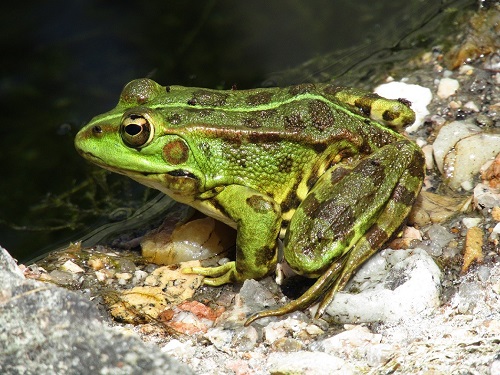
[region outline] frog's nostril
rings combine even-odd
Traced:
[[[97,126],[92,127],[92,133],[96,135],[102,133],[102,128],[100,126],[96,125]]]

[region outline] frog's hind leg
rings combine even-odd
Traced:
[[[285,238],[285,258],[292,267],[306,275],[319,277],[314,285],[298,299],[278,309],[264,311],[253,315],[247,320],[246,325],[260,318],[280,315],[308,307],[318,299],[323,298],[316,316],[322,315],[329,303],[333,300],[334,294],[344,288],[354,272],[386,242],[405,220],[420,189],[424,173],[424,158],[418,147],[409,141],[401,141],[386,146],[358,163],[353,169],[344,170],[338,168],[323,175],[294,214]]]
[[[355,272],[360,266],[380,249],[404,223],[420,190],[421,182],[423,175],[423,171],[421,178],[418,171],[420,157],[417,153],[412,161],[415,165],[415,168],[410,168],[404,172],[393,191],[390,199],[378,218],[376,223],[372,225],[365,235],[360,239],[349,253],[340,273],[327,293],[323,298],[316,312],[315,317],[317,318],[321,316],[332,301],[336,293],[344,288]],[[327,270],[328,274],[331,268],[337,270],[338,266],[334,265]]]

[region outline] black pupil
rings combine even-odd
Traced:
[[[125,128],[126,133],[132,136],[134,136],[140,133],[142,129],[142,128],[140,125],[136,124],[128,124]]]

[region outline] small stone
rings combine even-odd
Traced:
[[[84,271],[82,268],[75,263],[70,260],[68,260],[61,266],[61,270],[73,273],[83,273]]]
[[[249,312],[254,312],[263,310],[273,306],[276,306],[276,302],[273,294],[262,285],[262,283],[252,279],[248,280],[245,280],[241,289],[240,290],[240,296],[245,305]]]
[[[494,220],[500,222],[500,207],[498,206],[496,206],[492,208],[492,213],[491,215]]]
[[[487,185],[481,183],[476,185],[474,189],[474,203],[475,207],[477,207],[481,209],[486,208],[492,208],[500,205],[500,194],[491,188]]]
[[[299,341],[295,339],[291,338],[282,338],[273,342],[272,346],[273,350],[281,352],[295,352],[299,351],[303,349],[303,344]]]
[[[254,349],[257,344],[257,341],[259,337],[257,330],[252,326],[242,328],[236,332],[232,339],[232,347],[241,352],[246,352]]]
[[[58,270],[55,270],[51,272],[50,271],[49,275],[54,283],[61,285],[69,285],[74,283],[75,281],[74,274],[70,273],[70,272]]]
[[[221,329],[223,328],[215,327],[217,328],[210,328],[203,336],[208,339],[216,348],[222,351],[227,353],[231,353],[230,345],[235,331]]]
[[[437,95],[442,99],[445,99],[455,94],[459,87],[459,83],[457,80],[450,78],[442,78],[439,83],[437,91]]]
[[[465,103],[463,107],[465,109],[474,112],[479,112],[479,109],[477,105],[472,101],[469,101]]]
[[[175,339],[171,339],[167,344],[162,347],[161,351],[181,359],[187,359],[195,355],[196,349],[191,341],[180,342],[182,341]]]
[[[464,218],[462,219],[462,223],[468,228],[474,227],[479,225],[481,223],[482,219],[480,218],[475,218],[467,217],[469,218]]]
[[[465,273],[473,262],[482,263],[484,256],[482,251],[483,239],[483,232],[481,228],[477,227],[472,227],[468,229],[466,236],[464,257],[462,269],[462,273]]]

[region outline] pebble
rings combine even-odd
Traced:
[[[457,80],[450,78],[442,78],[439,82],[437,92],[437,96],[442,99],[445,99],[455,94],[459,87],[459,83]]]
[[[70,260],[68,260],[61,266],[61,270],[73,273],[83,273],[84,271],[82,268]]]
[[[469,228],[478,226],[482,220],[481,218],[480,218],[467,217],[462,219],[462,223],[463,223],[465,227]]]
[[[474,188],[474,192],[473,199],[475,207],[492,209],[494,207],[500,206],[500,194],[492,189],[487,185],[480,183]]]
[[[166,343],[161,349],[161,351],[167,354],[183,359],[192,357],[195,353],[196,349],[192,342],[190,341],[181,342],[180,340],[176,339],[172,339]]]

